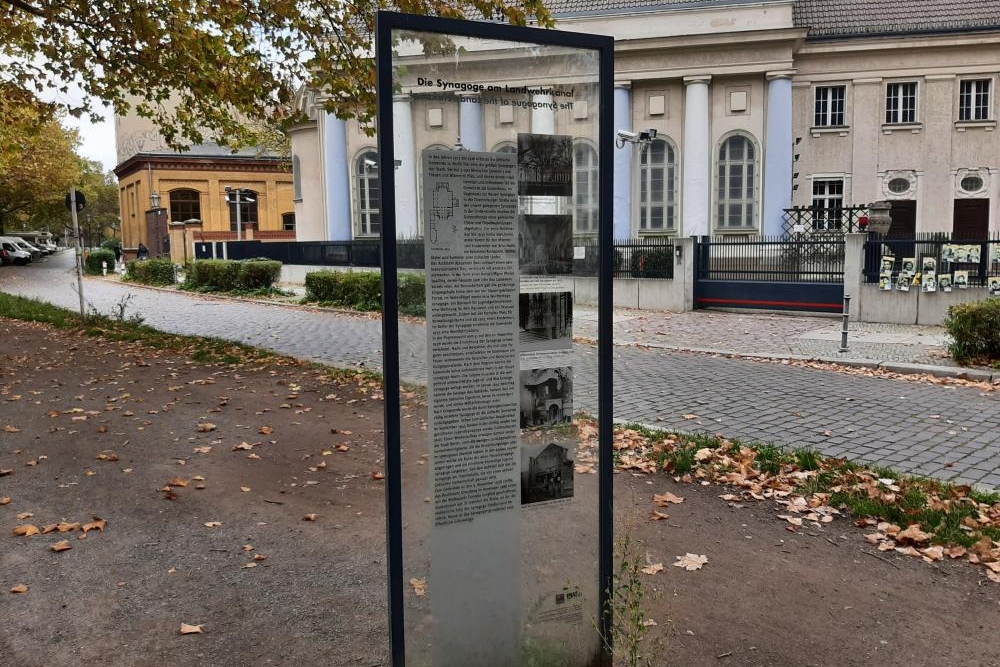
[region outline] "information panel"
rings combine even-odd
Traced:
[[[576,258],[573,237],[590,235],[610,245],[610,219],[601,211],[610,194],[610,175],[599,172],[613,132],[599,110],[610,107],[611,42],[610,38],[389,14],[379,13],[379,141],[376,171],[365,161],[361,189],[381,186],[385,315],[387,517],[393,664],[444,667],[595,666],[607,659],[600,630],[607,621],[602,593],[611,581],[611,523],[610,412],[610,336],[599,335],[596,359],[593,346],[573,346],[574,305],[583,279],[587,295],[599,287],[598,331],[610,331],[610,269],[579,276],[574,266],[600,267],[599,257]],[[422,308],[416,307],[415,276],[424,277]],[[403,299],[422,320],[402,314]]]

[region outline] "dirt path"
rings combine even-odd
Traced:
[[[381,405],[375,386],[337,385],[307,366],[263,364],[251,368],[215,366],[0,318],[0,469],[14,471],[0,478],[0,534],[0,665],[22,667],[182,665],[230,666],[271,665],[381,665],[386,664],[385,582],[383,484],[371,475],[382,467]],[[1000,665],[1000,588],[972,566],[871,554],[859,531],[845,519],[795,535],[768,504],[733,506],[717,498],[723,489],[676,484],[665,477],[619,475],[615,499],[621,526],[628,525],[650,562],[664,562],[664,571],[646,578],[653,595],[648,613],[666,642],[653,665],[826,666]],[[95,516],[107,521],[105,529],[15,537],[14,526],[91,522]],[[686,500],[669,508],[669,520],[649,521],[650,497],[667,489]],[[669,565],[686,551],[707,556],[708,564],[690,573]],[[202,625],[205,634],[180,635],[180,624]],[[49,548],[64,539],[73,548],[57,553]],[[26,593],[8,592],[23,583]]]

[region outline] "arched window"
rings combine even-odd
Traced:
[[[496,146],[493,150],[493,152],[502,153],[517,153],[517,146],[510,142],[502,142]]]
[[[378,235],[381,231],[380,196],[380,181],[378,168],[378,154],[374,151],[366,151],[357,158],[355,165],[355,169],[357,188],[357,235],[362,236]]]
[[[285,231],[294,231],[296,227],[296,220],[294,211],[293,212],[285,213],[281,215],[282,223],[282,229]]]
[[[573,212],[575,233],[582,234],[596,234],[598,230],[598,158],[596,150],[589,144],[583,141],[575,143],[573,157],[574,163],[574,195]]]
[[[677,194],[676,177],[676,155],[671,143],[661,139],[656,139],[640,150],[640,232],[659,232],[674,231],[676,223]]]
[[[259,222],[258,211],[259,197],[257,192],[246,188],[234,189],[228,194],[228,198],[230,217],[230,230],[236,232],[238,223],[244,227],[250,224],[256,224]],[[237,210],[239,210],[239,216],[237,216]]]
[[[169,198],[170,220],[176,222],[181,222],[192,219],[196,219],[201,220],[200,203],[200,194],[197,190],[189,189],[179,189],[170,191]]]
[[[717,206],[716,225],[718,229],[748,229],[755,227],[756,204],[755,199],[757,175],[756,151],[753,141],[745,135],[732,135],[722,142],[719,150],[717,170]]]

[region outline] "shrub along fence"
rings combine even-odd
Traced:
[[[144,284],[155,285],[173,285],[176,281],[176,272],[177,268],[173,261],[168,259],[135,260],[127,264],[125,278],[129,280]]]
[[[382,311],[381,293],[381,275],[376,272],[362,272],[352,273],[333,271],[320,271],[306,274],[305,280],[306,294],[305,301],[312,301],[327,305],[365,311]],[[399,309],[403,314],[421,316],[425,315],[425,277],[421,274],[401,274],[398,279]]]
[[[251,291],[270,288],[278,281],[281,273],[282,262],[264,259],[240,260],[197,260],[189,263],[185,270],[185,283],[189,288],[217,291]]]

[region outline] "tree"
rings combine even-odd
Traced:
[[[70,186],[76,182],[81,172],[81,159],[74,153],[79,141],[76,131],[64,128],[54,107],[37,101],[30,93],[14,86],[0,83],[0,232],[4,232],[5,224],[33,217],[61,204]]]
[[[38,92],[53,89],[67,94],[76,83],[86,98],[69,109],[75,116],[90,110],[94,99],[103,100],[124,116],[132,107],[141,116],[153,119],[168,144],[178,148],[210,137],[223,144],[236,146],[257,143],[253,120],[269,125],[291,117],[294,94],[305,82],[329,95],[326,109],[343,117],[355,116],[366,122],[374,116],[374,66],[370,55],[376,10],[383,8],[456,18],[471,14],[521,25],[531,20],[548,27],[552,19],[540,0],[408,0],[349,3],[336,0],[242,0],[236,3],[213,0],[150,0],[141,4],[129,0],[0,0],[3,18],[0,22],[0,80]]]

